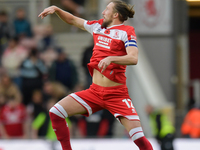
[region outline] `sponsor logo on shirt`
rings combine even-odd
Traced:
[[[112,40],[113,39],[101,36],[98,36],[98,43],[96,43],[96,45],[107,49],[110,49],[110,46],[109,46]]]
[[[112,39],[110,38],[105,37],[101,36],[98,36],[98,40],[100,40],[104,42],[111,43]]]

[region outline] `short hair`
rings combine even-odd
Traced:
[[[120,13],[119,14],[119,20],[123,22],[127,20],[128,18],[132,18],[134,17],[135,11],[133,8],[134,6],[131,5],[126,3],[127,2],[124,2],[120,0],[113,0],[110,2],[114,3],[114,12]]]

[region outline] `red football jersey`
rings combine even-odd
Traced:
[[[3,125],[5,128],[7,134],[11,137],[16,137],[23,136],[24,132],[23,131],[23,124],[26,119],[26,109],[24,105],[21,104],[15,107],[16,108],[11,108],[7,105],[3,106],[3,107],[0,112],[0,121]]]
[[[106,57],[111,56],[122,56],[127,54],[126,51],[126,47],[130,46],[134,46],[137,47],[137,41],[135,31],[133,27],[122,24],[111,26],[112,27],[102,28],[101,26],[103,22],[103,19],[101,19],[97,21],[85,21],[84,26],[87,31],[93,35],[94,43],[93,54],[88,65],[88,66],[89,71],[92,77],[93,73],[93,69],[100,71],[98,67],[98,65],[99,61]],[[111,80],[118,83],[126,84],[126,78],[125,73],[126,69],[126,65],[121,65],[113,63],[111,63],[105,70],[102,74]]]

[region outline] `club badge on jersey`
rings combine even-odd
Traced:
[[[117,31],[119,30],[115,31],[113,38],[119,38],[119,31]]]

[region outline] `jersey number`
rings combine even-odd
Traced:
[[[134,108],[134,107],[131,100],[129,99],[123,99],[122,102],[124,102],[127,106],[129,108]]]
[[[127,106],[128,108],[132,108],[132,113],[136,113],[136,112],[131,100],[129,99],[123,99],[122,102],[124,102]]]

